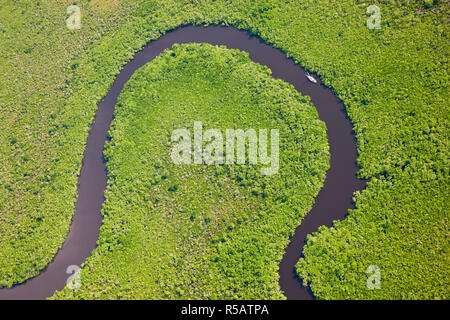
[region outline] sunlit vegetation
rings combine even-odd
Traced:
[[[398,182],[377,180],[370,184],[369,189],[360,196],[357,209],[351,212],[347,219],[336,223],[334,228],[322,228],[319,233],[309,237],[304,253],[305,257],[297,266],[298,273],[305,281],[312,282],[311,288],[316,295],[325,299],[335,298],[346,299],[350,297],[356,299],[436,299],[448,296],[449,281],[447,271],[449,262],[448,237],[448,201],[444,195],[449,193],[448,185],[440,181],[420,182],[410,182],[408,176],[398,177]],[[367,281],[374,273],[366,271],[371,264],[380,268],[380,289],[368,290]],[[430,275],[435,273],[431,280]],[[378,204],[384,201],[383,205]]]
[[[82,10],[83,23],[80,33],[65,29],[65,8],[74,1],[8,1],[0,2],[0,213],[0,286],[21,282],[42,270],[63,242],[70,224],[76,192],[76,183],[88,130],[98,101],[104,96],[121,68],[145,43],[182,24],[222,23],[249,30],[279,48],[309,70],[318,72],[324,81],[344,103],[357,135],[360,175],[371,180],[367,190],[355,196],[357,209],[350,212],[348,219],[329,229],[323,229],[310,240],[305,250],[305,258],[298,266],[298,273],[310,284],[316,298],[449,298],[448,210],[448,82],[447,58],[448,48],[448,0],[386,1],[227,1],[121,1],[120,5],[108,6],[103,1],[76,1]],[[379,265],[382,276],[382,290],[368,290],[364,285],[368,275],[364,272],[368,265]],[[377,4],[381,10],[381,29],[369,30],[366,26],[368,4]],[[126,284],[122,283],[120,291],[128,291]]]
[[[82,273],[82,288],[78,291],[67,290],[57,296],[83,298],[248,298],[283,298],[278,286],[278,266],[290,235],[303,217],[310,209],[328,168],[328,149],[325,126],[318,119],[316,110],[288,84],[272,78],[268,69],[251,61],[246,53],[205,44],[189,44],[173,48],[139,70],[127,84],[118,101],[115,119],[110,133],[111,139],[105,150],[109,179],[104,208],[104,220],[97,248],[85,264]],[[193,132],[194,121],[202,121],[204,129],[220,129],[225,137],[225,129],[278,129],[280,134],[280,167],[277,174],[265,176],[260,173],[261,163],[240,165],[207,164],[175,165],[170,156],[175,145],[171,138],[172,131],[179,128],[187,128]]]
[[[75,203],[77,176],[80,168],[87,131],[100,95],[97,90],[99,79],[80,85],[81,77],[90,73],[85,70],[82,74],[77,74],[80,63],[77,58],[85,55],[85,49],[98,40],[104,32],[123,19],[113,12],[108,16],[94,15],[83,12],[83,24],[90,27],[78,33],[69,31],[66,27],[66,8],[72,1],[1,1],[0,6],[0,238],[0,287],[19,283],[39,273],[50,261],[65,239],[70,225]],[[129,5],[124,5],[123,13],[127,12]]]

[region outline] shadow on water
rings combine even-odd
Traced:
[[[88,137],[78,184],[78,196],[70,230],[64,244],[52,261],[39,275],[9,289],[0,289],[0,299],[43,299],[53,295],[56,290],[60,290],[66,285],[66,281],[70,274],[65,273],[69,265],[80,266],[96,246],[102,219],[100,214],[107,182],[106,168],[103,158],[103,149],[113,116],[115,104],[124,85],[136,70],[176,43],[204,42],[216,45],[223,45],[248,52],[252,60],[269,67],[272,71],[273,77],[282,79],[292,84],[302,95],[309,95],[319,114],[319,118],[326,123],[331,157],[329,170],[323,187],[319,193],[312,209],[303,220],[291,239],[279,267],[280,287],[288,299],[313,299],[312,295],[308,288],[302,287],[294,271],[294,267],[301,255],[307,234],[316,231],[320,225],[330,226],[334,220],[343,219],[349,208],[353,208],[352,197],[354,191],[364,188],[366,182],[357,179],[357,158],[356,143],[351,124],[346,115],[342,102],[337,99],[331,91],[320,83],[314,84],[308,81],[305,75],[305,70],[286,57],[283,52],[266,44],[258,37],[231,27],[215,26],[202,27],[198,26],[184,26],[169,32],[157,40],[151,42],[123,67],[104,99],[100,102]]]

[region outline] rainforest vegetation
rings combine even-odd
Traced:
[[[152,298],[163,299],[196,298],[200,299],[217,298],[283,298],[278,286],[278,265],[289,237],[302,218],[311,208],[315,197],[323,182],[329,161],[325,125],[319,120],[316,109],[290,85],[271,78],[269,69],[251,61],[246,53],[206,44],[174,45],[174,47],[136,72],[122,92],[116,107],[116,114],[110,133],[111,139],[105,150],[109,180],[103,212],[104,218],[97,248],[82,270],[82,290],[67,290],[57,297],[96,298]],[[225,133],[226,129],[278,129],[280,134],[279,173],[269,176],[260,174],[261,164],[247,165],[201,164],[174,164],[170,155],[177,144],[171,139],[173,131],[184,127],[194,134],[194,121],[202,121],[203,130],[215,129]],[[226,155],[234,153],[226,147]]]
[[[423,298],[448,299],[450,286],[448,199],[449,120],[448,97],[448,0],[381,0],[375,1],[335,0],[270,0],[244,1],[178,0],[150,1],[146,0],[20,1],[4,0],[0,5],[0,286],[9,286],[22,282],[43,270],[63,243],[69,229],[76,196],[76,186],[88,130],[98,103],[105,94],[123,65],[146,43],[179,26],[189,24],[225,24],[248,30],[284,52],[310,71],[316,72],[344,103],[357,137],[359,176],[369,180],[367,188],[354,196],[356,209],[350,211],[347,218],[310,236],[297,269],[299,276],[310,286],[315,297],[323,299],[354,298],[380,299]],[[111,199],[116,181],[111,179],[104,212],[108,226],[118,234],[108,241],[106,223],[100,241],[119,247],[110,253],[103,243],[88,261],[85,272],[97,295],[128,297],[130,289],[160,297],[188,296],[233,297],[235,288],[238,297],[266,296],[282,298],[276,279],[276,262],[287,242],[286,236],[313,202],[310,197],[292,212],[292,219],[267,238],[279,236],[262,259],[271,259],[261,275],[242,273],[241,279],[252,279],[253,283],[246,288],[235,273],[216,290],[197,292],[190,290],[188,278],[179,294],[167,281],[173,276],[168,269],[159,281],[169,286],[165,292],[151,291],[145,283],[135,283],[122,275],[112,284],[96,277],[96,268],[103,268],[104,258],[116,259],[124,271],[127,263],[135,263],[135,252],[126,251],[126,243],[116,244],[132,226],[121,224],[133,208],[139,216],[129,223],[146,222],[143,199],[128,203],[124,200],[129,194],[153,188],[143,180],[133,183],[143,189],[124,191],[119,199]],[[76,3],[82,10],[81,30],[67,30],[65,23],[67,6]],[[369,265],[377,265],[381,271],[381,290],[368,290],[366,269]],[[380,29],[367,29],[367,6],[378,5],[381,13]],[[194,219],[192,232],[212,232],[224,227],[211,216],[210,224],[200,224],[201,219]],[[237,185],[233,190],[242,190],[241,200],[255,207],[264,205],[253,192]],[[110,145],[107,151],[109,169],[120,161],[119,149]],[[187,228],[180,238],[165,238],[168,255],[175,244],[186,236]],[[146,163],[143,176],[157,172],[154,164]],[[316,184],[303,190],[313,198],[320,186]],[[212,265],[210,254],[190,257]],[[168,198],[187,190],[181,184],[178,190],[161,194]],[[201,271],[187,268],[183,274],[201,278]],[[209,201],[220,194],[231,194],[231,190],[216,190]],[[138,241],[140,233],[130,234],[126,241]],[[179,251],[172,258],[172,270],[176,270]],[[310,167],[325,168],[321,158]],[[219,175],[218,181],[232,176],[228,172]],[[243,208],[228,216],[230,223]],[[145,137],[145,132],[136,132],[132,137]],[[225,268],[225,262],[219,259],[215,264]],[[62,297],[72,294],[65,291],[56,295]],[[159,258],[146,255],[142,252],[142,259]],[[214,251],[216,243],[204,249]],[[164,187],[168,179],[155,185]],[[133,144],[130,137],[120,138]],[[255,259],[249,252],[245,259]],[[250,246],[254,241],[248,238],[246,243]],[[131,91],[122,98],[132,97]],[[234,238],[238,244],[245,241]],[[152,224],[145,228],[158,228]]]

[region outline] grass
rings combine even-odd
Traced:
[[[120,7],[79,0],[83,16],[81,32],[70,32],[65,27],[65,9],[71,2],[46,1],[2,1],[0,8],[1,71],[0,76],[0,212],[0,285],[19,283],[42,270],[62,243],[69,227],[76,191],[75,187],[85,141],[97,102],[104,96],[121,66],[147,42],[182,24],[222,23],[249,30],[280,49],[309,70],[318,72],[324,81],[343,100],[357,136],[360,176],[371,180],[365,192],[355,195],[357,209],[350,212],[348,220],[314,235],[314,244],[310,241],[305,250],[305,258],[298,266],[298,272],[308,282],[317,298],[448,298],[448,285],[443,285],[450,272],[446,258],[448,254],[448,217],[442,214],[447,211],[448,163],[448,72],[447,68],[448,38],[448,1],[372,1],[381,8],[381,29],[369,30],[366,26],[368,2],[360,1],[139,1],[122,1]],[[380,265],[383,280],[381,291],[368,290],[363,285],[367,275],[362,272],[371,264]],[[324,266],[333,259],[333,270],[344,270],[338,274],[314,266],[320,258]],[[339,232],[351,235],[347,246],[336,237]],[[380,227],[380,220],[392,221],[393,227],[384,229]],[[400,225],[416,231],[399,233]],[[372,248],[370,256],[363,248]]]

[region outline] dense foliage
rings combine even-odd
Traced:
[[[306,282],[312,281],[311,287],[314,293],[321,298],[345,299],[349,298],[358,299],[436,299],[448,296],[449,281],[447,271],[449,262],[448,245],[448,200],[441,195],[449,194],[449,186],[439,181],[432,181],[424,183],[410,181],[408,176],[402,176],[396,181],[391,181],[374,179],[367,190],[358,199],[358,209],[351,211],[347,219],[335,223],[334,229],[322,227],[319,232],[309,236],[304,252],[305,258],[301,259],[297,266],[298,275]],[[366,271],[372,264],[380,269],[380,289],[368,289],[367,282],[374,273]]]
[[[75,33],[68,30],[65,23],[68,1],[0,1],[0,242],[0,287],[19,283],[37,274],[47,265],[66,238],[74,208],[77,179],[89,127],[97,101],[102,96],[98,90],[100,79],[80,85],[80,78],[96,72],[84,70],[82,75],[76,75],[79,64],[77,57],[83,55],[87,47],[99,39],[102,33],[120,20],[116,12],[103,12],[100,7],[93,4],[89,13],[83,12],[83,23],[90,28],[89,32]],[[127,6],[122,6],[123,13],[127,12]]]
[[[197,0],[175,1],[122,1],[120,6],[114,0],[78,1],[83,13],[82,32],[70,32],[64,27],[65,9],[72,1],[10,1],[0,3],[1,50],[0,95],[0,285],[11,285],[39,272],[51,258],[67,233],[74,202],[76,181],[87,131],[98,101],[106,92],[120,68],[144,44],[177,26],[190,23],[223,23],[249,30],[285,52],[299,63],[318,73],[344,102],[357,136],[361,176],[372,180],[367,190],[355,196],[357,209],[350,212],[348,219],[332,228],[321,230],[305,248],[305,258],[299,265],[298,272],[310,284],[317,298],[376,298],[425,297],[448,298],[448,281],[450,273],[448,261],[448,204],[446,200],[448,184],[448,77],[447,64],[448,42],[448,1],[402,0],[358,1],[347,0],[297,1],[224,1]],[[382,273],[382,289],[378,291],[361,287],[368,275],[364,273],[368,265],[379,265]],[[368,4],[377,4],[381,10],[381,29],[369,30],[366,26]],[[380,227],[383,220],[389,221],[391,228]],[[339,238],[340,233],[348,235],[348,242]],[[316,265],[319,258],[324,267]]]
[[[188,44],[181,46],[177,45],[135,73],[121,93],[110,133],[111,139],[105,150],[109,179],[103,213],[104,219],[97,248],[85,264],[82,273],[82,288],[72,292],[68,289],[57,297],[96,298],[283,298],[278,283],[278,266],[290,235],[311,207],[328,169],[328,149],[325,126],[318,120],[315,108],[307,103],[308,99],[299,95],[292,86],[270,77],[270,70],[251,61],[246,53],[205,44]],[[174,129],[188,128],[194,138],[193,121],[202,121],[203,131],[216,128],[222,132],[225,146],[226,129],[278,129],[280,136],[280,167],[277,174],[267,176],[260,174],[261,163],[249,165],[247,156],[246,164],[223,165],[187,164],[175,165],[170,156],[176,145],[171,139]],[[224,147],[227,157],[232,150]]]

